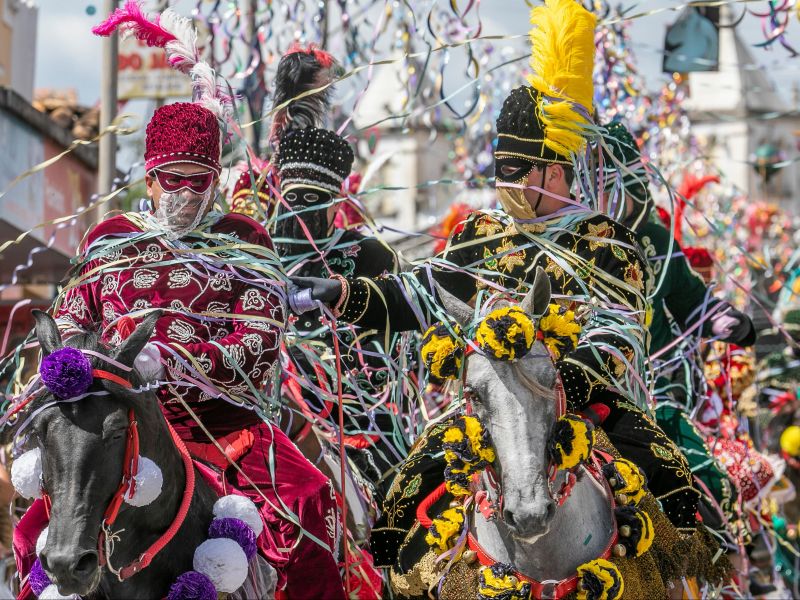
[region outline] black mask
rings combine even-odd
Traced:
[[[527,177],[536,164],[526,159],[515,157],[499,157],[495,159],[495,176],[497,180],[507,183],[512,183],[517,182],[521,179]],[[504,169],[507,173],[503,173]]]
[[[307,251],[306,247],[311,239],[316,245],[327,239],[329,227],[327,212],[332,197],[331,193],[309,188],[294,188],[283,195],[284,199],[289,206],[282,203],[278,212],[279,217],[275,229],[275,238],[283,238],[277,245],[277,250],[280,256],[284,257],[302,253]],[[304,229],[303,224],[308,231],[308,235]]]

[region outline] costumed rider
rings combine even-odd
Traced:
[[[557,302],[588,315],[577,348],[562,355],[556,363],[566,396],[568,411],[582,413],[601,425],[621,454],[645,470],[652,494],[660,500],[668,517],[678,528],[694,528],[698,493],[692,488],[690,470],[679,450],[640,408],[646,405],[646,391],[636,383],[636,374],[644,372],[645,266],[631,231],[608,217],[590,210],[570,193],[576,178],[583,182],[588,175],[584,157],[591,116],[595,17],[571,0],[552,0],[537,15],[540,26],[532,31],[533,49],[531,85],[515,88],[505,101],[497,121],[498,140],[494,154],[497,196],[504,211],[477,212],[457,226],[441,256],[418,265],[412,272],[375,279],[359,278],[342,281],[313,278],[292,279],[300,289],[290,293],[305,294],[336,307],[341,320],[366,327],[426,330],[431,323],[446,317],[432,287],[433,282],[466,303],[480,303],[495,291],[507,292],[519,298],[532,285],[537,266],[546,270]],[[407,499],[390,498],[384,503],[386,526],[372,533],[376,559],[391,560],[414,519],[413,503],[427,496],[440,481],[444,464],[440,454],[431,453],[429,468],[416,494],[406,490]],[[552,15],[571,15],[567,23]],[[563,28],[570,28],[571,36],[558,35]],[[404,505],[403,511],[388,510],[394,505]],[[388,550],[384,556],[378,556],[379,545]]]
[[[296,98],[306,92],[324,85],[337,65],[328,53],[312,47],[304,48],[294,46],[280,61],[276,78],[275,103],[277,125],[271,129],[278,147],[273,162],[277,168],[282,199],[279,207],[274,236],[277,249],[287,273],[318,277],[373,277],[398,271],[398,256],[382,240],[365,235],[355,228],[337,228],[334,223],[344,183],[351,171],[355,156],[349,143],[335,132],[312,125],[324,122],[329,103],[330,85],[321,92]],[[345,405],[345,442],[360,468],[377,485],[384,473],[401,460],[378,428],[391,428],[390,414],[366,415],[368,407],[379,402],[361,401],[387,384],[389,370],[383,338],[343,327],[334,333],[326,323],[321,312],[302,305],[297,308],[298,319],[292,324],[290,352],[297,371],[295,393],[302,387],[302,397],[295,400],[307,404],[315,414],[332,413],[325,405],[335,393],[337,367],[332,336],[338,335],[344,385],[347,393],[357,399]],[[321,378],[317,372],[320,367],[326,372]],[[295,429],[304,420],[295,418]]]
[[[263,388],[274,379],[279,368],[278,353],[286,320],[281,291],[283,274],[267,230],[245,215],[219,213],[215,209],[224,129],[230,108],[219,91],[214,71],[198,60],[190,22],[168,9],[151,23],[165,30],[167,57],[176,68],[192,76],[195,102],[168,104],[156,110],[146,129],[145,150],[146,184],[151,210],[143,213],[125,213],[102,221],[87,233],[72,276],[55,303],[54,315],[65,338],[79,331],[100,331],[103,342],[116,346],[141,318],[155,310],[163,310],[152,339],[135,362],[144,379],[158,382],[163,412],[193,456],[219,472],[224,484],[240,489],[258,506],[266,526],[258,541],[260,551],[279,572],[279,588],[293,598],[344,598],[344,592],[336,558],[338,513],[331,485],[280,430],[260,417],[269,402]],[[132,24],[141,19],[141,8],[130,2],[109,17],[105,34],[112,33],[115,25],[140,31]],[[211,438],[226,452],[223,456]]]
[[[655,382],[656,415],[659,425],[683,450],[694,473],[711,492],[724,514],[707,522],[723,526],[718,517],[733,520],[733,493],[730,480],[718,465],[700,433],[688,415],[703,396],[704,390],[693,383],[703,371],[693,356],[696,345],[690,342],[698,337],[710,338],[741,346],[752,346],[755,342],[755,329],[750,318],[723,300],[712,295],[712,290],[690,265],[681,247],[655,213],[647,173],[636,141],[628,129],[618,120],[607,125],[601,144],[603,157],[603,179],[602,208],[632,230],[649,263],[648,275],[652,280],[649,286],[652,315],[650,324],[649,375]]]

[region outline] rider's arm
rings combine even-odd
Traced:
[[[644,261],[630,232],[625,229],[596,255],[593,275],[587,280],[594,304],[592,316],[584,327],[577,348],[560,359],[557,364],[570,409],[577,411],[606,397],[610,389],[632,400],[636,398],[634,373],[639,369],[643,357],[645,308],[644,287]]]
[[[668,257],[671,233],[659,224],[651,224],[648,228],[650,240],[667,271],[661,284],[665,286],[664,301],[667,309],[676,322],[681,331],[686,331],[691,325],[701,321],[702,325],[700,333],[705,337],[710,337],[714,334],[713,330],[714,316],[724,313],[740,322],[740,327],[735,327],[729,336],[721,337],[722,341],[748,346],[755,342],[755,329],[749,317],[734,308],[727,302],[713,296],[702,279],[691,267],[677,242],[673,243],[672,252]],[[656,276],[656,283],[660,283],[660,278]]]
[[[441,256],[417,266],[412,271],[395,275],[389,274],[376,278],[361,277],[349,281],[345,300],[341,309],[340,320],[369,329],[400,331],[418,329],[424,330],[432,320],[431,313],[436,307],[437,303],[432,292],[435,282],[452,294],[465,302],[471,301],[477,291],[475,278],[464,269],[481,262],[477,252],[481,245],[471,243],[476,237],[476,219],[481,213],[476,213],[456,227],[447,247]]]

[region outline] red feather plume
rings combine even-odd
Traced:
[[[127,0],[124,6],[116,9],[105,21],[94,27],[92,31],[95,35],[107,37],[111,35],[118,29],[130,32],[138,39],[153,47],[163,47],[168,43],[177,39],[175,35],[160,26],[158,17],[151,21],[142,11],[141,7],[136,0]]]

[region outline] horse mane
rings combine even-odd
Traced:
[[[523,385],[536,395],[542,396],[546,399],[555,399],[556,395],[556,391],[555,386],[550,388],[543,385],[528,375],[522,367],[520,363],[512,363],[512,369]]]

